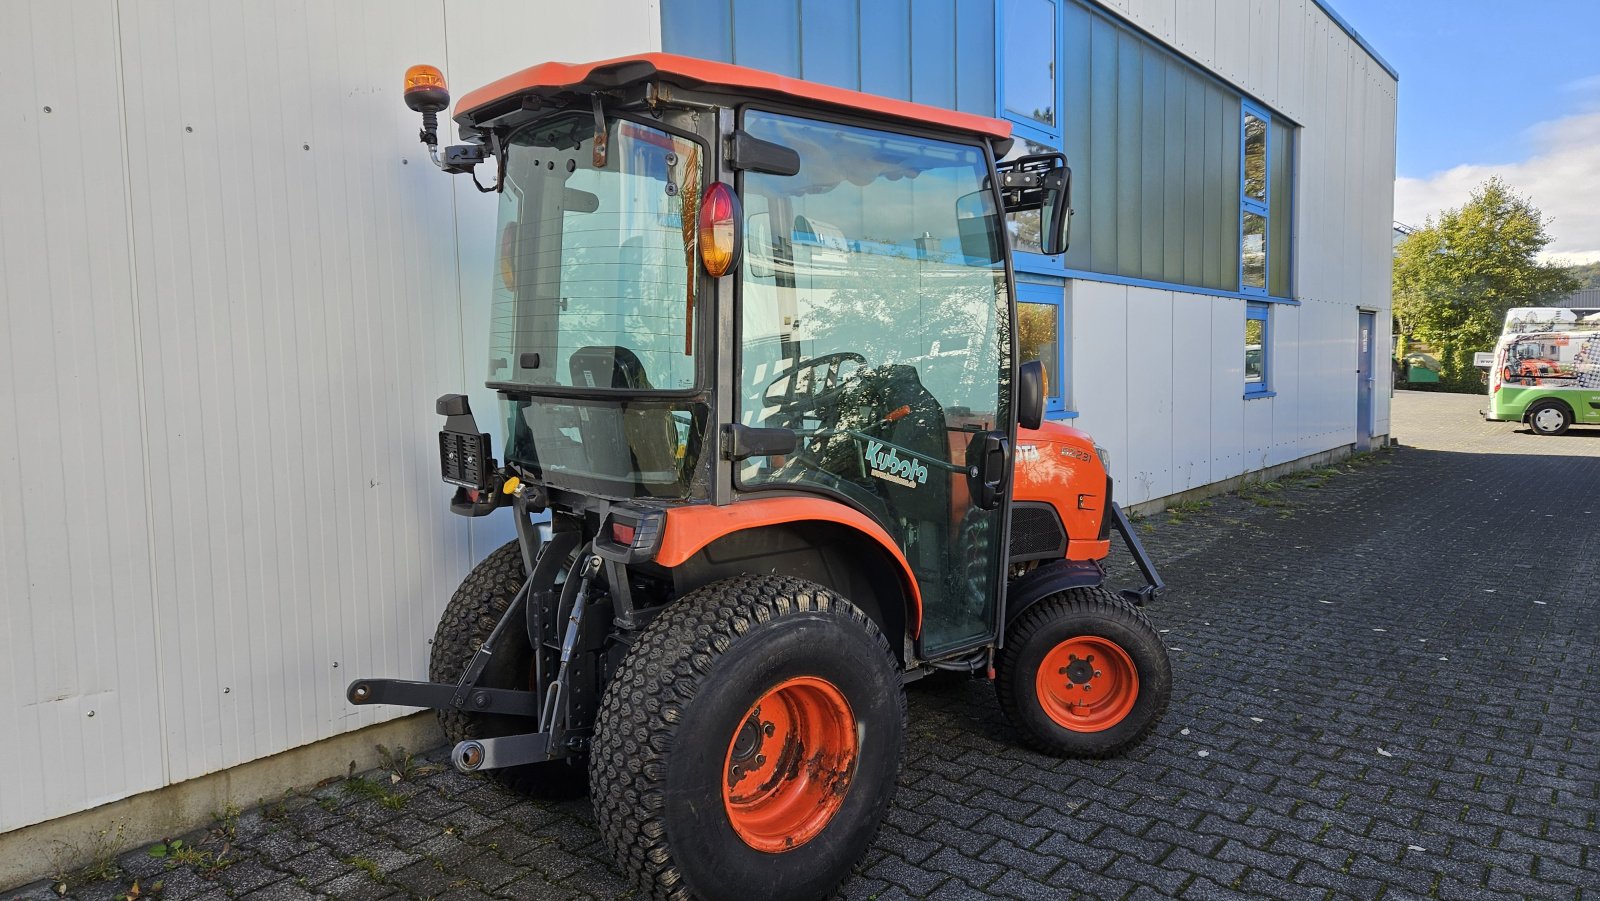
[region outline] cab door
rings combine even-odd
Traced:
[[[740,127],[752,137],[795,150],[801,163],[795,175],[744,172],[741,179],[746,244],[739,294],[738,422],[747,427],[790,429],[798,436],[794,453],[746,458],[737,465],[734,481],[739,489],[783,488],[821,493],[870,514],[896,539],[914,570],[923,598],[922,651],[931,656],[992,640],[1005,563],[1006,480],[1010,474],[1010,345],[1003,245],[991,195],[984,187],[989,164],[982,146],[901,134],[784,113],[746,109]]]

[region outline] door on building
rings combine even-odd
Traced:
[[[1375,314],[1362,310],[1359,314],[1357,357],[1357,416],[1355,448],[1358,452],[1371,450],[1372,442],[1375,375],[1374,377],[1374,336]]]

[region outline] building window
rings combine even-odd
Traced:
[[[1056,60],[1057,8],[1055,0],[1005,0],[1003,9],[1002,82],[1001,93],[1006,116],[1022,124],[1032,126],[1052,135],[1058,135]]]
[[[1036,360],[1043,362],[1046,375],[1046,413],[1060,413],[1065,411],[1065,390],[1063,342],[1063,289],[1058,286],[1018,284],[1017,291],[1018,362],[1023,363]]]
[[[1246,396],[1271,394],[1268,379],[1270,355],[1270,304],[1249,301],[1246,310],[1244,341],[1244,376]]]
[[[1242,105],[1241,134],[1240,245],[1239,283],[1241,292],[1264,295],[1268,293],[1268,270],[1270,206],[1270,176],[1268,164],[1270,149],[1270,115],[1247,103]]]

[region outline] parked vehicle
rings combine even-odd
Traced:
[[[1537,435],[1559,435],[1575,424],[1600,424],[1600,311],[1578,311],[1562,308],[1519,308],[1508,313],[1506,329],[1497,344],[1489,371],[1489,405],[1482,413],[1490,421],[1526,422]]]
[[[601,834],[640,892],[658,898],[818,898],[834,888],[866,849],[893,795],[906,733],[904,683],[943,669],[989,678],[1023,741],[1048,754],[1097,758],[1124,752],[1149,736],[1167,706],[1172,678],[1165,646],[1142,609],[1163,584],[1113,497],[1104,454],[1084,432],[1042,420],[1046,388],[1040,363],[1018,364],[1006,215],[1037,216],[1051,254],[1066,248],[1071,176],[1060,153],[1005,158],[1012,145],[1007,123],[671,55],[649,54],[585,65],[541,64],[465,96],[454,117],[467,144],[436,150],[436,115],[449,105],[442,74],[426,66],[407,72],[406,101],[424,116],[423,141],[448,173],[492,166],[501,209],[488,374],[509,432],[500,463],[462,394],[439,398],[442,477],[456,486],[451,512],[474,517],[509,508],[519,536],[475,567],[445,609],[432,648],[428,682],[359,678],[347,688],[349,701],[437,708],[458,770],[487,773],[516,790],[545,797],[591,792]],[[1147,584],[1117,593],[1104,585],[1112,530],[1121,535]]]

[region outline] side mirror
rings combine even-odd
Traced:
[[[1006,214],[1039,210],[1041,222],[1040,247],[1045,255],[1057,255],[1065,252],[1069,245],[1071,206],[1071,173],[1063,154],[1053,152],[1026,156],[996,164],[1000,179],[1000,195]]]
[[[1022,364],[1018,367],[1017,386],[1015,400],[1017,406],[1019,427],[1027,429],[1038,429],[1042,423],[1045,410],[1045,369],[1042,361],[1034,360]]]
[[[1062,167],[1045,178],[1047,195],[1041,214],[1041,221],[1047,225],[1042,235],[1042,249],[1046,255],[1057,255],[1065,253],[1070,246],[1071,206],[1071,169],[1065,166],[1064,159]]]

